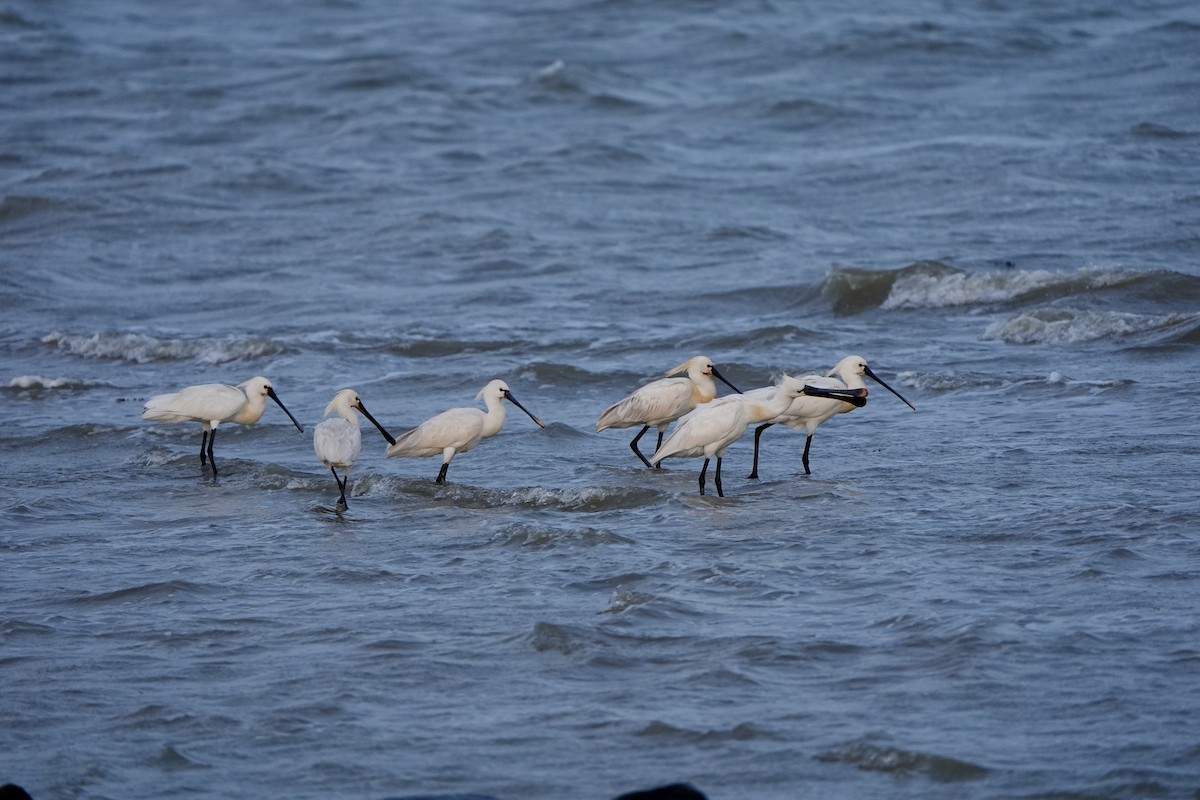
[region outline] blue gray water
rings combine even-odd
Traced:
[[[0,8],[0,464],[0,777],[45,798],[490,796],[502,800],[605,799],[635,788],[688,780],[715,800],[1192,797],[1200,788],[1200,501],[1196,481],[1200,434],[1200,9],[1185,1],[835,3],[578,1],[87,3],[12,0]],[[741,389],[765,385],[781,373],[822,372],[856,352],[919,409],[876,389],[869,404],[820,428],[805,477],[802,436],[776,427],[764,435],[761,480],[749,481],[750,441],[728,451],[724,499],[696,494],[697,461],[644,471],[626,446],[634,431],[592,431],[603,408],[692,355],[705,354]],[[311,431],[335,390],[351,385],[393,434],[473,396],[498,377],[548,428],[512,412],[503,433],[453,462],[447,486],[436,486],[437,460],[388,460],[372,427],[342,514],[333,479],[312,454]],[[302,436],[274,406],[254,428],[221,427],[216,480],[199,469],[199,428],[141,422],[146,398],[198,382],[236,383],[261,373],[308,430]]]

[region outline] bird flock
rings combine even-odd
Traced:
[[[807,434],[802,460],[806,475],[811,473],[809,455],[814,432],[824,421],[866,405],[868,392],[864,377],[874,380],[915,411],[914,406],[872,371],[862,356],[846,356],[825,375],[783,376],[775,384],[743,393],[722,376],[708,356],[695,356],[606,409],[595,424],[595,430],[641,427],[628,446],[647,468],[658,469],[666,458],[704,458],[698,479],[700,495],[706,494],[709,461],[716,459],[714,483],[718,496],[723,497],[722,460],[727,449],[755,424],[753,467],[748,479],[757,479],[762,433],[777,423]],[[492,380],[476,396],[487,408],[455,407],[434,416],[395,438],[369,413],[357,391],[349,388],[338,391],[325,409],[325,419],[312,432],[316,458],[331,471],[339,489],[338,507],[345,510],[349,473],[362,451],[359,414],[373,424],[388,443],[386,457],[442,457],[436,483],[444,485],[451,460],[501,431],[506,418],[505,400],[513,404],[542,429],[546,425],[523,406],[503,380]],[[259,376],[236,385],[204,384],[153,397],[143,406],[142,419],[166,423],[199,422],[203,432],[200,449],[201,468],[210,467],[215,477],[218,472],[213,450],[218,426],[223,423],[254,425],[264,415],[267,397],[276,403],[302,433],[304,428],[284,405],[267,378]],[[637,445],[651,427],[657,428],[657,445],[648,459]],[[718,398],[715,377],[735,392]]]

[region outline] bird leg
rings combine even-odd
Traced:
[[[705,494],[706,474],[709,464],[709,459],[706,457],[699,475],[699,492],[702,497]]]
[[[446,476],[448,469],[449,463],[447,462],[442,464],[440,471],[435,482],[437,484],[446,484]]]
[[[216,428],[210,431],[208,437],[207,450],[208,460],[212,468],[214,477],[218,474],[215,458],[213,454],[213,447],[215,442],[215,438]]]
[[[758,479],[758,464],[760,444],[760,439],[762,432],[775,423],[766,423],[756,428],[754,439],[754,449],[752,471],[747,479]]]
[[[661,449],[664,435],[664,431],[661,427],[658,432],[656,448],[656,452]],[[656,466],[657,469],[662,469],[662,462],[660,461]]]
[[[809,465],[809,452],[812,440],[812,436],[811,434],[807,436],[802,458],[802,462],[805,470],[806,475],[812,474]]]
[[[637,446],[638,442],[646,432],[650,429],[650,425],[645,425],[641,430],[634,438],[629,445],[633,451],[644,464],[647,468],[652,468],[652,465],[640,451]],[[659,443],[661,446],[661,434],[660,432]]]
[[[205,448],[207,444],[209,431],[205,430],[203,432],[200,450],[200,461],[203,468],[207,464]]]
[[[344,508],[348,508],[345,496],[345,492],[348,481],[348,475],[346,479],[339,479],[335,468],[331,466],[330,468],[340,491],[340,499],[339,497],[338,505]]]
[[[718,456],[715,477],[715,483],[719,497],[724,497],[721,478],[722,457]]]

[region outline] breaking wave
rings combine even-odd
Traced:
[[[77,357],[117,360],[141,364],[162,361],[194,360],[205,364],[220,364],[234,361],[254,359],[276,355],[284,351],[284,346],[271,340],[228,336],[192,339],[161,338],[141,333],[113,331],[90,334],[72,334],[55,331],[41,338],[42,343]]]
[[[1200,329],[1200,314],[1172,314],[1156,315],[1094,310],[1082,310],[1058,308],[1038,308],[993,323],[984,331],[983,338],[1014,344],[1047,344],[1080,343],[1104,340],[1116,340],[1136,345],[1166,344],[1193,340]]]
[[[8,385],[8,389],[14,392],[25,392],[34,393],[42,391],[59,390],[84,389],[98,385],[82,379],[62,377],[56,378],[51,378],[39,375],[23,375],[12,378]]]
[[[822,297],[837,314],[858,314],[874,309],[910,311],[914,310],[1014,304],[1042,304],[1079,296],[1095,298],[1101,293],[1119,302],[1139,307],[1164,304],[1178,308],[1183,304],[1192,307],[1200,300],[1200,278],[1168,271],[1143,271],[1089,267],[1067,272],[1016,269],[969,272],[935,261],[920,261],[898,270],[872,270],[836,267],[828,272],[821,290]]]
[[[1042,299],[1054,295],[1065,296],[1125,284],[1137,278],[1140,273],[1127,271],[1087,268],[1068,273],[1039,270],[1012,270],[1000,272],[967,273],[941,265],[940,269],[931,268],[906,270],[896,279],[881,307],[885,309],[912,309],[1001,304],[1035,297]]]
[[[846,763],[865,771],[901,774],[918,774],[938,782],[946,783],[976,780],[987,775],[988,770],[978,765],[943,756],[910,751],[895,747],[878,745],[870,742],[858,741],[835,748],[817,756],[817,760],[828,763]]]

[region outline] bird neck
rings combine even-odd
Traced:
[[[489,398],[487,401],[488,410],[485,416],[483,429],[482,438],[487,438],[492,436],[499,432],[503,425],[506,418],[507,410],[502,399],[495,399]]]
[[[257,393],[252,393],[247,395],[247,400],[245,404],[232,421],[244,425],[256,424],[265,412],[265,396]]]
[[[716,386],[714,381],[711,376],[698,372],[695,374],[689,374],[692,384],[692,396],[693,400],[697,405],[709,402],[716,397]]]
[[[793,396],[782,391],[776,391],[769,399],[747,401],[746,405],[751,423],[763,422],[774,418],[784,413],[790,406],[794,399]]]

